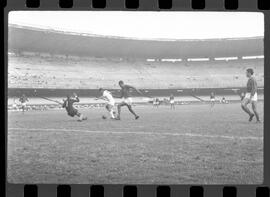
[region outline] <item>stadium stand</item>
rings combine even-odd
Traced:
[[[136,87],[146,89],[164,89],[221,88],[244,87],[246,83],[245,68],[254,68],[259,87],[263,87],[264,83],[264,59],[241,59],[245,56],[263,56],[263,37],[214,39],[202,40],[142,40],[131,38],[127,38],[108,36],[104,36],[82,33],[69,32],[38,27],[22,26],[13,24],[9,24],[8,57],[8,89],[15,89],[96,89],[101,86],[106,88],[113,89],[119,88],[117,84],[119,80],[123,80],[127,83],[136,85]],[[234,57],[238,60],[215,60],[216,57]],[[188,61],[189,58],[209,58],[209,61]],[[163,62],[165,58],[170,59],[180,59],[183,61],[169,62]],[[152,59],[155,61],[146,61]]]
[[[108,59],[82,58],[77,57],[65,58],[53,56],[27,55],[9,55],[8,78],[8,88],[50,88],[73,89],[96,89],[101,86],[112,89],[118,88],[118,81],[123,80],[128,83],[135,84],[139,88],[149,89],[204,88],[216,88],[239,87],[246,85],[245,69],[250,67],[254,68],[256,77],[258,81],[258,86],[263,86],[264,80],[263,59],[245,60],[217,61],[195,62],[162,62],[132,61],[112,61]]]

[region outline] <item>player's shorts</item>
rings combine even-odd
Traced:
[[[132,98],[130,97],[126,98],[123,98],[122,102],[128,105],[132,105]]]
[[[21,107],[26,108],[26,103],[25,102],[20,104],[23,106]]]
[[[245,98],[243,99],[247,99],[250,100],[251,95],[252,94],[248,92],[245,94]],[[257,93],[255,93],[251,100],[252,101],[257,101],[258,100],[257,97]]]
[[[104,104],[108,105],[113,106],[111,107],[115,106],[115,101],[108,101]]]
[[[213,98],[210,99],[211,102],[215,102],[215,99]]]
[[[69,109],[68,114],[69,116],[73,117],[78,114],[78,110],[74,108],[70,110]]]
[[[175,101],[174,100],[170,100],[170,104],[174,104]]]

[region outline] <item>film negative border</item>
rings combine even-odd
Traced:
[[[51,0],[47,1],[43,0],[2,0],[3,7],[9,7],[18,6],[22,9],[26,8],[35,10],[36,9],[88,9],[117,10],[121,9],[130,10],[179,10],[179,9],[183,10],[204,11],[215,10],[219,11],[223,10],[232,11],[265,11],[270,10],[270,5],[269,1],[265,0],[120,0],[56,0]]]
[[[270,109],[269,102],[265,102],[265,106],[264,145],[264,183],[261,185],[228,185],[224,186],[220,185],[172,185],[168,186],[164,185],[83,185],[62,185],[40,184],[36,185],[12,184],[6,183],[6,196],[11,197],[23,196],[54,197],[74,197],[76,196],[85,197],[89,196],[94,197],[115,197],[113,196],[134,197],[138,196],[141,197],[200,197],[235,197],[269,197],[270,177],[270,142],[270,127],[269,117]],[[128,11],[132,10],[137,11],[240,11],[263,12],[265,16],[265,41],[264,48],[266,54],[270,54],[270,3],[266,0],[39,0],[4,0],[2,4],[4,8],[4,20],[5,34],[4,41],[5,45],[4,50],[5,68],[7,68],[7,55],[5,51],[7,50],[7,15],[9,11],[14,10],[121,10]],[[265,55],[265,100],[269,100],[270,96],[270,89],[269,85],[270,77],[270,56]],[[7,117],[7,110],[5,114]]]
[[[244,196],[251,197],[269,197],[269,188],[264,186],[258,186],[260,187],[252,186],[186,186],[165,186],[154,186],[148,185],[144,186],[140,185],[139,186],[129,185],[126,186],[122,185],[104,185],[94,185],[90,186],[86,185],[23,185],[9,185],[7,193],[8,193],[8,196],[15,196],[34,197],[43,197],[47,196],[58,197],[73,197],[77,196],[88,197],[101,197],[112,196],[135,197],[139,196],[144,197],[177,197],[181,196],[186,197],[210,197],[214,196],[219,197],[240,197]]]

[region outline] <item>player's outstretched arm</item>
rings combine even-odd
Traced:
[[[133,89],[139,94],[142,96],[144,96],[144,94],[138,89],[133,86],[127,85],[126,84],[127,87]]]
[[[96,97],[95,100],[107,100],[107,98],[103,96],[99,96],[101,97]]]
[[[63,99],[62,109],[63,108],[67,107],[66,106],[66,102],[68,101]]]

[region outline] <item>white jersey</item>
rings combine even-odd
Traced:
[[[104,90],[103,95],[103,97],[105,97],[107,101],[108,104],[113,105],[115,104],[115,101],[111,93],[112,92],[107,91],[109,90]]]

